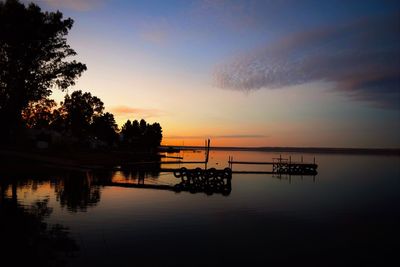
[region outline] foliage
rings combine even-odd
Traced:
[[[162,138],[162,129],[159,123],[148,124],[143,118],[139,123],[136,119],[132,123],[129,119],[123,126],[121,132],[122,137],[122,141],[125,146],[136,148],[146,148],[153,149],[159,146],[161,142]]]
[[[115,120],[114,115],[108,112],[104,113],[104,104],[100,99],[88,93],[80,91],[75,91],[70,95],[66,95],[64,100],[58,108],[56,101],[46,98],[39,100],[41,101],[32,102],[22,111],[22,118],[27,128],[34,129],[51,130],[76,137],[81,142],[85,142],[91,139],[99,140],[111,146],[112,145],[118,144],[119,138],[118,127]],[[142,120],[127,121],[123,126],[121,130],[122,147],[133,149],[148,150],[153,150],[160,145],[162,138],[162,129],[159,123],[148,124],[143,118]]]
[[[104,113],[104,103],[98,98],[86,92],[75,91],[70,95],[66,95],[64,100],[58,108],[55,101],[48,98],[54,87],[64,90],[71,86],[87,67],[83,64],[69,58],[77,54],[67,43],[66,37],[73,26],[73,22],[71,18],[64,19],[62,12],[44,12],[36,5],[32,3],[26,6],[18,0],[0,0],[0,122],[2,126],[0,133],[0,140],[8,142],[22,126],[33,129],[45,129],[55,131],[75,137],[80,141],[86,141],[92,138],[103,141],[111,145],[118,141],[118,128],[112,113]],[[144,119],[139,122],[136,120],[132,122],[128,121],[122,129],[123,143],[139,148],[154,148],[161,144],[162,134],[161,126],[157,123],[149,125]]]
[[[0,120],[6,131],[1,131],[9,137],[20,122],[22,110],[27,107],[30,102],[38,101],[50,95],[51,88],[55,86],[63,90],[74,84],[75,80],[86,69],[85,65],[69,58],[77,54],[67,43],[66,36],[73,25],[73,19],[63,19],[62,12],[44,12],[35,4],[24,5],[17,0],[0,1]]]
[[[105,142],[110,145],[117,142],[118,138],[118,133],[117,135],[118,128],[114,118],[113,114],[107,112],[99,116],[94,117],[93,121],[90,127],[90,131],[93,136],[100,140]]]
[[[22,118],[28,128],[41,129],[47,129],[51,128],[53,123],[56,121],[58,112],[56,111],[57,103],[53,100],[45,98],[35,102],[30,102],[26,108],[22,112]]]
[[[94,120],[95,117],[100,117],[103,113],[104,107],[104,103],[98,98],[94,96],[87,92],[83,93],[84,92],[80,91],[75,91],[70,95],[66,95],[64,101],[61,106],[60,111],[61,114],[64,118],[66,131],[70,132],[74,135],[78,137],[82,137],[89,132],[90,126]]]

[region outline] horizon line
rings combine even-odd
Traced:
[[[362,148],[340,147],[302,147],[292,146],[257,146],[251,147],[229,146],[210,146],[210,150],[241,150],[256,151],[287,152],[303,152],[326,153],[349,153],[372,154],[383,154],[400,155],[400,148]],[[167,148],[188,149],[198,149],[202,150],[205,149],[205,146],[196,146],[174,145],[170,146],[166,145],[162,145],[159,147]]]

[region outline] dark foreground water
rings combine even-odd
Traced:
[[[29,173],[0,174],[1,197],[0,201],[1,251],[1,261],[11,260],[15,265],[40,266],[263,266],[398,266],[400,193],[400,158],[396,156],[332,155],[321,155],[315,157],[319,167],[317,176],[282,176],[262,174],[233,174],[231,187],[223,194],[176,192],[166,189],[135,188],[136,184],[173,185],[180,181],[170,173],[137,171],[84,173],[80,172]],[[226,168],[228,156],[234,156],[234,160],[248,160],[267,161],[280,155],[275,153],[232,151],[211,151],[211,164],[207,167]],[[269,166],[254,166],[234,165],[233,170],[269,170]],[[185,160],[203,159],[203,152],[185,152]],[[304,154],[304,161],[313,161],[313,155]],[[291,154],[293,160],[300,160],[301,154]],[[178,166],[164,165],[169,168]]]

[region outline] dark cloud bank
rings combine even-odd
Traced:
[[[318,81],[333,82],[336,90],[345,92],[348,96],[356,100],[367,101],[378,107],[400,109],[400,12],[390,16],[384,17],[366,18],[345,24],[343,23],[334,27],[316,29],[299,33],[288,37],[247,54],[239,56],[231,61],[217,67],[214,73],[214,81],[217,87],[249,91],[264,88],[272,89]]]

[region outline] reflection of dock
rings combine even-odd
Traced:
[[[165,165],[174,164],[178,165],[189,164],[205,164],[208,162],[202,161],[184,161],[178,160],[180,161],[158,161],[140,162],[124,163],[125,166],[133,166],[150,165],[161,164]]]
[[[168,190],[175,191],[174,188],[175,187],[170,185],[154,184],[141,184],[116,182],[108,182],[106,183],[101,183],[102,186],[109,186],[127,188],[134,188],[149,189]]]
[[[200,192],[205,192],[206,194],[219,193],[226,196],[230,194],[231,188],[232,172],[230,168],[226,168],[222,170],[218,170],[214,168],[206,169],[197,168],[195,169],[188,169],[182,166],[182,168],[174,170],[173,174],[176,178],[181,179],[180,183],[174,186],[176,191],[188,191],[193,193]]]
[[[139,180],[137,184],[133,183],[115,182],[111,180],[99,182],[99,185],[106,186],[111,186],[129,188],[152,189],[173,191],[177,193],[184,191],[192,193],[205,193],[208,195],[217,194],[221,194],[225,196],[228,196],[232,190],[231,185],[232,174],[231,169],[227,168],[223,170],[217,170],[213,168],[207,169],[195,168],[197,169],[188,169],[184,167],[178,169],[169,169],[167,170],[159,169],[163,172],[173,172],[175,178],[181,179],[179,183],[173,185],[161,184],[145,184],[144,180]]]

